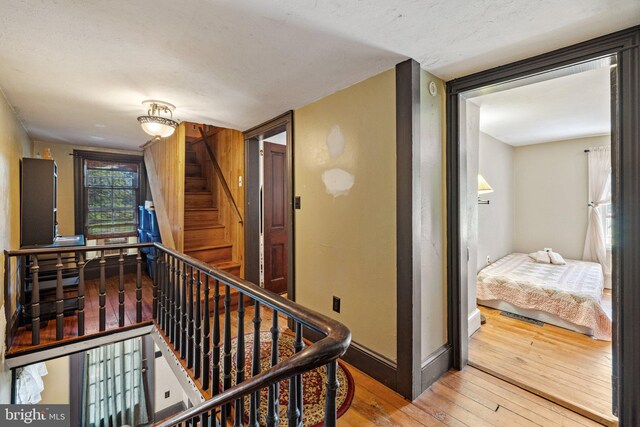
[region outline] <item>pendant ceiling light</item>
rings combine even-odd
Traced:
[[[175,109],[175,106],[166,102],[154,100],[147,100],[142,103],[148,110],[147,115],[141,116],[137,118],[141,125],[143,130],[148,134],[157,138],[164,138],[172,135],[178,125],[177,121],[173,120],[172,114]]]

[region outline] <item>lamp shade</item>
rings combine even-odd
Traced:
[[[147,100],[142,102],[148,109],[147,115],[138,117],[138,120],[143,130],[148,134],[157,138],[165,138],[173,134],[179,123],[173,119],[172,114],[175,108],[175,106],[167,102],[155,100]],[[169,116],[169,117],[162,116],[163,113]]]
[[[484,178],[482,175],[478,174],[478,194],[484,194],[493,192],[494,190]]]

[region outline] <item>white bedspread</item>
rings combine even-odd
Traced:
[[[480,271],[477,280],[477,298],[481,300],[503,300],[521,308],[545,311],[572,323],[592,329],[594,338],[610,341],[612,329],[611,320],[601,306],[602,291],[604,286],[604,278],[601,266],[596,263],[571,260],[566,260],[566,265],[543,264],[534,262],[527,254],[514,253],[504,257]]]

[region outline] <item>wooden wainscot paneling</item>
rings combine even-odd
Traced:
[[[173,135],[148,144],[144,148],[144,158],[150,187],[158,219],[163,244],[178,251],[183,252],[184,228],[185,162],[185,124],[180,124]]]

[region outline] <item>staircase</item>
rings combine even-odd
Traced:
[[[240,275],[240,263],[232,261],[232,244],[226,240],[225,224],[220,224],[216,197],[209,185],[209,181],[205,173],[205,169],[202,163],[207,160],[199,158],[191,144],[186,144],[185,173],[184,251],[187,255],[207,263],[217,268],[238,276]]]

